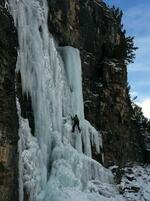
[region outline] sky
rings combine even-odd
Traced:
[[[136,52],[136,58],[134,62],[134,64],[130,64],[128,67],[128,78],[129,84],[131,87],[131,93],[132,97],[137,96],[136,103],[141,106],[144,114],[147,118],[150,118],[150,0],[104,0],[107,4],[111,6],[114,5],[122,10],[123,10],[123,22],[124,28],[127,32],[127,35],[136,37],[135,38],[135,45],[139,48]]]

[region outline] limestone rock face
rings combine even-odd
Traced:
[[[17,53],[16,49],[17,43],[17,37],[12,18],[4,7],[4,1],[1,1],[0,6],[0,201],[18,201],[18,153],[17,149],[18,139],[18,123],[16,107],[15,82],[15,69]]]
[[[131,114],[131,102],[129,97],[129,93],[127,81],[127,68],[122,58],[116,57],[114,52],[114,48],[121,43],[125,36],[121,29],[121,25],[117,21],[113,14],[112,10],[106,6],[105,2],[94,0],[48,0],[49,6],[49,17],[48,22],[50,31],[54,36],[59,45],[63,46],[70,45],[79,49],[81,54],[83,75],[83,84],[84,102],[86,117],[97,129],[102,131],[103,137],[105,161],[105,166],[116,164],[122,165],[129,161],[135,160],[138,161],[143,161],[144,155],[141,144],[141,137],[135,123],[132,121]],[[99,160],[98,157],[93,154],[93,157]]]

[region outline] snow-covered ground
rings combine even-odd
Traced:
[[[124,175],[120,184],[119,185],[120,190],[123,194],[127,201],[150,201],[150,165],[140,165],[136,164],[132,166],[130,165],[127,167],[123,169]]]

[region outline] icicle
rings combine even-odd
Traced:
[[[23,185],[23,164],[24,166],[22,159],[22,154],[23,150],[22,143],[22,136],[20,130],[19,131],[19,137],[18,146],[19,160],[19,164],[18,168],[19,172],[19,201],[23,201],[24,200]],[[16,99],[17,110],[19,119],[19,126],[21,123],[21,110],[20,105],[18,99]]]

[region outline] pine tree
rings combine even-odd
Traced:
[[[134,44],[134,37],[128,36],[129,37],[125,37],[125,49],[124,56],[123,54],[126,63],[133,63],[135,58],[135,52],[138,48],[139,47],[135,47]]]
[[[111,10],[112,10],[113,17],[115,18],[118,28],[118,32],[120,36],[120,44],[117,44],[114,48],[114,52],[113,56],[116,58],[120,59],[126,63],[126,64],[133,63],[135,58],[135,51],[139,48],[135,46],[134,45],[134,37],[128,36],[126,36],[126,30],[123,29],[122,19],[123,13],[120,9],[113,6]]]

